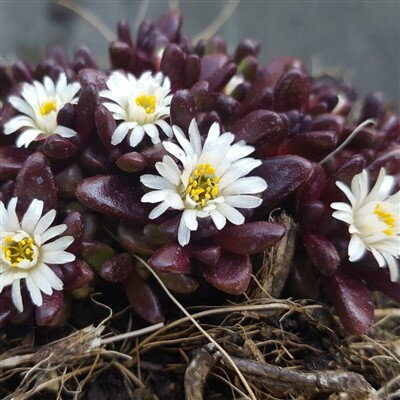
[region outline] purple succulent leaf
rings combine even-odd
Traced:
[[[17,311],[13,304],[11,297],[10,290],[6,288],[3,291],[0,295],[0,328],[1,328],[6,325],[7,322],[15,315]]]
[[[147,241],[143,233],[143,229],[135,224],[129,222],[121,221],[118,226],[117,231],[118,241],[121,246],[128,251],[139,254],[146,255],[152,255],[160,246],[156,243],[152,243]]]
[[[335,131],[313,131],[311,132],[303,132],[298,134],[282,143],[279,147],[278,152],[279,155],[294,154],[304,157],[313,161],[318,161],[331,152],[335,148],[338,139]]]
[[[34,78],[33,77],[33,72],[32,67],[28,64],[21,60],[17,60],[12,66],[11,68],[13,77],[16,82],[25,82],[32,83]]]
[[[121,69],[127,71],[131,71],[133,66],[134,60],[132,49],[130,45],[121,41],[115,41],[110,44],[109,53],[112,65],[114,69]]]
[[[222,68],[228,61],[228,57],[224,54],[218,53],[210,54],[205,56],[201,58],[201,65],[200,80],[208,80]]]
[[[303,233],[303,242],[306,249],[308,255],[314,266],[321,274],[329,276],[333,275],[339,267],[340,263],[340,258],[338,253],[332,243],[322,236],[310,233]]]
[[[67,229],[63,234],[63,236],[71,236],[74,238],[74,242],[65,250],[76,255],[80,250],[83,237],[84,227],[84,221],[82,215],[77,211],[70,211],[63,221],[63,224],[67,225]]]
[[[189,90],[184,89],[176,92],[173,97],[171,103],[171,111],[170,109],[171,117],[171,124],[179,126],[186,133],[192,120],[196,114],[196,108],[195,101],[193,96]]]
[[[259,42],[255,40],[250,38],[247,38],[243,40],[237,45],[235,52],[234,57],[235,62],[239,62],[243,59],[248,56],[257,56],[259,52],[260,48],[260,44]]]
[[[155,25],[158,29],[170,42],[174,42],[178,40],[180,35],[180,31],[182,23],[182,16],[180,12],[175,10],[166,13],[159,18]]]
[[[230,80],[235,74],[237,69],[236,64],[232,63],[228,63],[223,66],[211,76],[208,79],[208,80],[210,84],[210,90],[213,91],[218,91],[223,89],[224,87]]]
[[[288,134],[288,130],[284,120],[275,112],[264,110],[259,110],[250,113],[235,123],[231,131],[236,135],[236,140],[243,140],[250,145],[260,140],[261,140],[268,145],[275,145],[280,143]]]
[[[146,321],[155,324],[164,321],[164,318],[160,302],[158,298],[148,283],[133,270],[128,278],[122,283],[127,297],[134,311],[142,318]]]
[[[289,155],[291,156],[280,156],[263,160],[262,165],[255,170],[254,174],[261,177],[266,180],[268,187],[262,194],[263,204],[270,208],[275,206],[299,188],[299,186],[310,178],[313,168],[313,164],[302,157]]]
[[[329,277],[325,276],[323,278],[324,286],[328,294],[330,300],[333,304],[345,329],[350,333],[355,334],[362,334],[367,332],[372,325],[374,316],[374,309],[371,295],[367,288],[360,279],[354,278],[343,270],[339,269],[334,275]]]
[[[190,88],[199,80],[200,76],[200,70],[201,66],[200,59],[196,54],[191,54],[186,58],[183,70],[183,78],[182,76],[183,83],[183,87],[186,88]]]
[[[174,91],[182,87],[182,79],[185,60],[185,56],[181,49],[175,44],[169,44],[165,49],[161,61],[160,70],[167,76],[168,76],[171,82],[171,89]]]
[[[248,286],[251,278],[252,266],[249,256],[245,256],[235,255],[227,253],[223,253],[216,265],[201,265],[201,271],[204,277],[211,285],[224,292],[231,294],[238,295],[244,293]]]
[[[91,137],[95,129],[95,125],[94,114],[97,106],[99,102],[99,94],[97,88],[92,82],[82,89],[78,102],[76,109],[77,113],[76,124],[76,130],[84,142],[88,141]]]
[[[194,258],[200,262],[207,265],[215,265],[219,260],[221,256],[222,251],[220,245],[210,244],[205,245],[191,246],[191,253]]]
[[[74,143],[67,139],[57,134],[53,134],[45,140],[43,147],[43,151],[48,157],[58,159],[66,159],[71,158],[77,154],[78,148]]]
[[[0,149],[0,180],[3,181],[15,177],[27,158],[32,154],[28,149],[22,148],[18,148],[11,146],[2,146]]]
[[[117,32],[118,30],[118,38],[120,41],[125,43],[131,46],[133,45],[132,40],[131,31],[129,23],[126,19],[121,19],[118,23]]]
[[[189,276],[184,274],[178,274],[158,273],[159,276],[167,287],[168,288],[176,293],[181,294],[188,294],[192,293],[197,290],[199,286],[198,282]]]
[[[31,155],[24,163],[17,176],[14,190],[14,194],[18,199],[17,211],[22,215],[29,206],[33,199],[43,200],[44,204],[43,214],[52,209],[57,209],[58,201],[57,195],[58,191],[53,173],[50,168],[49,163],[45,155],[37,152]]]
[[[70,198],[75,198],[75,191],[79,182],[83,180],[84,176],[82,171],[76,162],[65,168],[55,176],[55,180],[59,190],[59,192],[63,197]]]
[[[51,324],[59,315],[63,308],[64,300],[64,296],[63,291],[54,291],[52,295],[43,294],[43,302],[42,306],[36,308],[35,315],[36,324],[39,326],[47,326]]]
[[[149,265],[157,272],[168,273],[182,274],[187,274],[191,272],[191,266],[189,256],[189,247],[183,247],[176,243],[169,243],[171,244],[166,244],[155,252],[148,260]]]
[[[98,134],[103,145],[107,150],[113,149],[113,145],[111,143],[111,139],[114,132],[116,128],[116,123],[114,118],[110,111],[103,105],[99,104],[96,108],[95,115],[95,122]]]
[[[64,286],[64,290],[72,290],[80,288],[92,282],[94,275],[93,271],[89,265],[85,262],[79,259],[72,262],[64,264],[62,267]]]
[[[83,169],[92,174],[100,174],[109,173],[111,168],[112,164],[106,152],[101,144],[97,141],[92,141],[85,149],[81,154],[79,160],[81,165]]]
[[[57,123],[58,125],[67,127],[73,129],[75,128],[76,120],[76,106],[70,103],[66,103],[60,110],[57,115]]]
[[[83,68],[79,70],[78,79],[82,86],[84,87],[90,84],[92,84],[96,86],[100,89],[104,89],[106,87],[107,75],[106,73],[100,70],[93,68]]]
[[[257,221],[235,226],[229,226],[220,231],[214,238],[216,242],[220,245],[222,250],[235,254],[242,255],[250,255],[260,253],[277,243],[286,233],[285,225],[273,222]]]
[[[122,170],[131,173],[137,172],[142,170],[147,167],[147,164],[145,160],[141,154],[137,152],[129,152],[131,153],[126,153],[119,157],[116,161],[117,166]]]
[[[141,200],[143,193],[132,184],[131,178],[123,176],[101,175],[84,179],[77,187],[76,194],[78,200],[86,206],[100,213],[119,218],[125,218],[132,221],[146,223],[148,219],[149,208],[144,206]]]
[[[104,279],[108,281],[116,283],[121,282],[128,278],[133,269],[133,262],[132,258],[129,253],[123,253],[119,254],[108,260],[102,265],[99,271],[100,276]]]

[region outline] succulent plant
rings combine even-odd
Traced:
[[[118,25],[118,40],[110,44],[111,70],[99,70],[87,47],[78,47],[71,63],[61,48],[52,49],[45,60],[35,68],[21,61],[0,69],[1,97],[0,124],[2,143],[0,149],[1,199],[6,205],[14,195],[23,209],[34,199],[43,200],[45,208],[58,210],[57,219],[65,221],[68,234],[75,238],[70,251],[80,259],[53,269],[63,282],[63,289],[80,298],[90,292],[89,283],[96,276],[93,285],[102,280],[118,285],[140,317],[152,323],[164,320],[162,303],[133,254],[143,256],[171,290],[182,295],[205,291],[211,286],[228,295],[240,295],[248,289],[253,269],[258,267],[255,256],[278,243],[286,233],[285,225],[269,220],[270,213],[277,209],[290,213],[298,225],[296,253],[287,289],[292,295],[309,296],[321,283],[347,330],[358,333],[366,331],[372,323],[373,307],[369,289],[377,289],[399,301],[400,285],[371,256],[371,247],[363,258],[347,261],[347,249],[351,236],[345,221],[336,219],[330,203],[347,202],[336,182],[347,185],[366,168],[372,184],[382,167],[392,176],[393,190],[398,190],[400,175],[400,119],[386,110],[382,96],[376,92],[367,96],[358,115],[354,112],[356,97],[352,87],[331,77],[312,78],[300,60],[286,57],[277,59],[264,66],[257,60],[260,44],[250,38],[241,41],[231,55],[222,37],[201,40],[193,47],[181,30],[182,16],[176,11],[168,13],[155,22],[142,21],[135,41],[125,20]],[[54,324],[68,296],[58,299],[55,293],[35,311],[38,325]],[[21,320],[10,300],[10,290],[8,286],[0,295],[0,322]],[[52,119],[52,129],[35,136],[25,130],[33,128],[20,113]],[[80,88],[75,105],[73,93],[65,102],[60,102],[53,86]],[[49,93],[30,102],[41,82]],[[398,215],[394,215],[394,239],[398,240]],[[15,130],[30,140],[15,142]],[[373,127],[366,125],[370,118],[377,122]],[[18,96],[23,96],[28,103],[22,105]]]

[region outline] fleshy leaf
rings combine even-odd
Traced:
[[[183,247],[175,243],[165,245],[158,250],[149,258],[148,263],[155,271],[165,273],[186,274],[191,272],[191,267],[189,257],[189,250],[187,247]]]
[[[101,267],[99,271],[100,276],[104,279],[111,282],[122,282],[127,279],[131,272],[133,268],[133,264],[132,257],[127,253],[123,253],[115,256],[105,262]]]

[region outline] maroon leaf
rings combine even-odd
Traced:
[[[190,54],[187,58],[184,65],[183,76],[183,85],[185,88],[189,88],[193,86],[199,79],[200,75],[200,61],[199,57],[195,54]]]
[[[249,256],[242,256],[224,253],[216,265],[212,266],[208,265],[201,265],[201,271],[205,279],[211,284],[220,290],[227,293],[238,295],[244,293],[247,288],[251,278],[252,266]]]
[[[331,277],[324,277],[323,279],[330,301],[333,303],[343,325],[348,332],[354,334],[361,334],[366,333],[373,323],[374,309],[371,295],[365,285],[359,279],[355,279],[343,270],[339,270]]]
[[[300,133],[282,143],[278,150],[278,155],[291,154],[296,154],[317,162],[334,149],[337,143],[337,134],[333,131],[313,131],[311,132],[306,132]]]
[[[88,207],[103,214],[120,218],[126,218],[133,221],[140,222],[146,222],[148,219],[148,208],[146,209],[141,202],[142,192],[132,184],[131,178],[121,176],[101,175],[84,179],[78,186],[76,193],[78,200]]]
[[[324,275],[330,276],[337,270],[340,264],[340,258],[333,244],[322,236],[309,233],[303,233],[303,241],[309,257],[317,270]]]
[[[95,122],[97,129],[98,134],[102,143],[107,150],[110,150],[114,147],[111,143],[111,139],[114,132],[116,128],[116,123],[114,118],[111,113],[104,105],[101,104],[97,106],[95,113]]]
[[[381,152],[375,158],[368,167],[368,170],[374,178],[379,172],[382,167],[385,167],[387,173],[392,174],[396,174],[400,169],[400,145],[395,147]]]
[[[98,88],[93,84],[91,83],[82,89],[77,106],[76,111],[77,111],[76,130],[82,139],[85,141],[89,140],[94,131],[95,127],[94,115],[96,107],[99,101]]]
[[[161,161],[164,156],[165,155],[169,154],[165,149],[162,143],[158,143],[158,144],[151,146],[149,146],[144,150],[140,153],[146,162],[149,167],[153,167],[158,161]]]
[[[101,89],[105,88],[107,79],[107,74],[104,72],[97,69],[91,68],[84,68],[80,70],[78,75],[78,79],[82,86],[86,86],[90,84],[94,84],[96,86],[100,89]]]
[[[59,159],[66,159],[72,157],[77,153],[78,149],[76,145],[66,138],[62,137],[58,134],[54,134],[49,137],[46,140],[43,147],[43,150],[46,155],[52,158]]]
[[[13,304],[9,290],[6,288],[0,295],[0,328],[6,325],[6,324],[9,320],[11,318],[15,315],[17,311]]]
[[[258,53],[260,49],[260,44],[259,42],[255,40],[250,38],[246,38],[239,43],[235,51],[235,53],[234,58],[237,63],[239,62],[247,56],[256,56]]]
[[[83,260],[93,268],[97,270],[108,260],[112,258],[115,254],[115,251],[112,247],[105,243],[94,240],[88,240],[82,242],[79,256]]]
[[[149,258],[148,263],[155,271],[165,273],[186,274],[191,272],[191,267],[189,257],[189,251],[188,247],[183,247],[175,243],[167,244],[162,247],[158,250]]]
[[[129,277],[123,282],[123,287],[130,303],[135,312],[142,318],[147,321],[154,324],[164,321],[161,305],[158,298],[153,291],[147,282],[137,274],[135,270],[133,270]]]
[[[2,146],[0,149],[0,180],[3,181],[15,177],[25,161],[31,153],[30,151],[24,148],[18,148],[11,146]]]
[[[245,255],[250,255],[262,252],[276,243],[285,235],[286,230],[284,225],[273,222],[257,221],[235,226],[230,226],[225,228],[214,237],[216,242],[220,245],[222,249],[234,254]]]
[[[400,302],[400,280],[393,282],[390,279],[390,275],[388,269],[367,270],[361,266],[361,268],[356,270],[355,275],[356,275],[364,279],[368,285],[372,288],[381,292],[395,300],[395,301]]]
[[[182,294],[188,294],[193,292],[197,290],[199,286],[198,282],[189,276],[182,274],[175,274],[159,273],[159,276],[167,287],[171,290],[177,293]]]
[[[227,63],[229,64],[225,64],[222,68],[215,72],[212,76],[208,78],[210,85],[209,87],[211,91],[215,91],[222,90],[224,87],[230,80],[234,75],[236,72],[236,68],[237,70],[236,64],[232,63]]]
[[[71,236],[74,238],[74,242],[68,247],[66,251],[68,251],[74,254],[78,253],[80,249],[83,236],[83,231],[84,225],[82,215],[77,211],[71,211],[66,217],[63,222],[63,223],[67,225],[67,230],[62,234],[65,236]]]
[[[55,180],[58,187],[60,193],[64,197],[71,198],[75,198],[75,191],[79,182],[83,180],[84,176],[82,171],[75,162],[64,169],[59,173],[55,176]]]
[[[163,33],[168,40],[172,42],[178,40],[182,23],[182,14],[178,11],[170,11],[160,17],[156,24],[155,24],[159,31]]]
[[[171,104],[171,124],[179,126],[184,132],[187,132],[191,121],[195,117],[196,113],[195,102],[193,96],[189,90],[180,90],[175,93],[172,99]]]
[[[43,302],[42,306],[36,308],[35,315],[35,319],[38,326],[47,326],[52,323],[52,322],[58,315],[61,311],[63,307],[64,300],[64,296],[62,291],[54,291],[52,295],[43,294]]]
[[[142,227],[136,225],[131,223],[122,221],[118,224],[117,232],[119,244],[128,251],[140,254],[147,255],[151,255],[159,248],[158,244],[147,241],[144,235]]]
[[[185,58],[184,54],[180,48],[175,44],[169,44],[165,49],[162,56],[160,69],[164,74],[170,78],[171,84],[171,89],[175,91],[176,90],[182,87],[182,79],[184,63]]]
[[[263,204],[270,208],[275,206],[292,193],[311,176],[312,170],[312,163],[303,158],[296,156],[279,156],[281,157],[268,158],[263,161],[262,165],[255,170],[253,174],[260,176],[266,180],[268,187],[262,194]]]
[[[133,267],[133,263],[132,258],[129,253],[123,253],[119,254],[108,260],[102,265],[99,271],[100,276],[104,279],[111,282],[123,282],[129,276],[132,271]]]
[[[43,214],[52,209],[57,209],[58,200],[57,199],[57,187],[55,183],[55,179],[51,170],[46,156],[41,153],[33,153],[25,162],[19,172],[16,179],[16,184],[14,190],[14,194],[18,199],[18,211],[23,214],[35,198],[44,202]]]
[[[221,247],[218,245],[209,244],[211,245],[206,245],[194,247],[191,248],[191,252],[193,256],[194,257],[199,261],[207,265],[215,265],[219,260],[221,256]]]
[[[141,154],[137,152],[132,152],[124,154],[117,159],[116,163],[119,168],[124,171],[132,173],[143,170],[143,169],[147,167],[147,164],[145,160]]]
[[[93,271],[87,263],[81,260],[76,260],[76,261],[69,263],[64,264],[62,267],[64,286],[65,290],[72,290],[83,287],[88,284],[93,280],[94,276]]]
[[[132,46],[133,45],[131,35],[131,31],[129,23],[126,19],[123,19],[118,22],[118,29],[117,27],[118,35],[118,39],[122,42],[124,42],[130,46]]]
[[[228,58],[226,55],[219,53],[211,54],[205,56],[201,58],[201,67],[200,80],[207,80],[221,69],[226,62],[227,64]]]
[[[277,83],[274,90],[274,107],[277,112],[284,112],[293,109],[301,109],[307,105],[307,101],[309,90],[309,84],[307,75],[300,69],[296,68],[291,68],[283,74]]]
[[[251,144],[261,140],[266,141],[268,145],[278,144],[283,140],[288,133],[288,127],[279,115],[271,111],[259,110],[250,113],[243,118],[237,121],[231,130],[236,136],[236,140],[244,140],[246,143]]]

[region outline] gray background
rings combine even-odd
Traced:
[[[227,38],[231,50],[242,37],[255,37],[263,43],[260,59],[264,62],[281,55],[292,55],[302,58],[313,72],[329,70],[340,73],[352,81],[362,96],[373,90],[383,91],[392,107],[398,110],[400,101],[400,1],[267,1],[242,0],[235,11],[219,32]],[[9,62],[18,57],[33,62],[38,62],[48,46],[61,43],[66,46],[70,53],[77,44],[90,45],[101,66],[108,66],[107,41],[87,22],[71,11],[46,0],[1,0],[1,56]],[[179,4],[184,16],[183,30],[192,35],[197,34],[207,26],[225,5],[227,1],[181,0]],[[105,1],[77,0],[114,30],[119,18],[123,16],[133,23],[138,12],[140,1],[129,1],[111,0]],[[146,14],[146,18],[156,18],[169,8],[169,1],[151,1]]]

